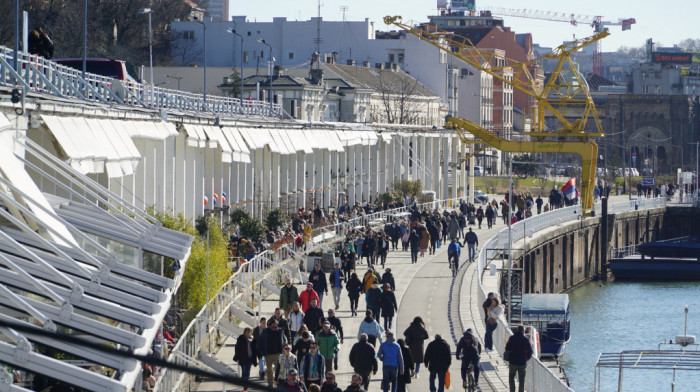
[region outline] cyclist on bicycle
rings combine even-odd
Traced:
[[[456,356],[457,360],[462,359],[461,368],[461,373],[464,389],[468,388],[467,375],[467,371],[471,363],[473,366],[474,382],[474,386],[478,386],[479,370],[479,363],[481,351],[481,345],[474,336],[471,329],[467,329],[458,343],[456,351]]]
[[[448,262],[450,263],[450,267],[453,268],[453,274],[458,270],[459,262],[459,258],[461,251],[461,247],[458,240],[456,238],[452,238],[452,241],[448,247]]]

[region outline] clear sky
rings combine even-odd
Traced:
[[[610,27],[611,36],[602,41],[603,51],[613,51],[622,46],[641,47],[648,38],[669,47],[687,38],[700,38],[697,19],[700,15],[700,3],[696,0],[594,0],[578,1],[532,0],[527,2],[520,0],[476,0],[477,9],[493,7],[522,8],[589,15],[601,15],[606,20],[616,21],[620,18],[635,17],[637,22],[630,30],[622,32],[619,26]],[[356,21],[368,18],[373,21],[378,30],[391,30],[381,21],[384,15],[400,15],[407,21],[426,22],[428,15],[437,15],[437,0],[321,0],[321,15],[324,20],[342,20],[341,6],[347,6],[346,19]],[[306,20],[317,15],[318,0],[231,0],[230,14],[235,15],[246,15],[250,21],[271,21],[273,17],[286,17],[290,20]],[[592,35],[592,28],[580,25],[576,27],[564,22],[553,22],[512,17],[503,17],[506,26],[511,26],[516,33],[531,32],[535,42],[545,46],[556,46],[575,37],[580,38]]]

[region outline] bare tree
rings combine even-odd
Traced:
[[[420,116],[420,103],[419,99],[421,95],[418,92],[418,81],[406,74],[400,74],[400,71],[383,70],[379,72],[378,81],[378,91],[381,97],[382,106],[381,110],[384,114],[387,123],[396,124],[417,124]]]
[[[188,66],[192,63],[201,59],[203,55],[203,50],[201,46],[196,45],[196,41],[191,39],[187,39],[184,32],[175,32],[173,35],[173,39],[171,45],[171,61],[174,65],[183,66]]]

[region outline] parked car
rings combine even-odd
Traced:
[[[474,176],[483,176],[485,175],[485,171],[484,167],[480,166],[475,166],[474,169]]]
[[[136,82],[127,72],[125,61],[119,60],[89,58],[86,62],[86,72],[110,78],[119,80],[123,82]],[[68,58],[52,60],[58,64],[64,65],[82,71],[83,58]]]
[[[479,202],[482,204],[487,204],[488,202],[488,198],[485,193],[479,190],[475,190],[474,197],[475,202]]]

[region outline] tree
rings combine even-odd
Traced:
[[[171,44],[171,56],[170,61],[173,65],[180,66],[188,66],[193,63],[198,62],[203,56],[203,47],[196,45],[196,40],[189,39],[187,34],[183,32],[174,32]]]
[[[283,226],[287,223],[289,219],[287,215],[279,208],[273,208],[268,211],[267,216],[265,220],[265,226],[270,230],[274,231]]]
[[[377,81],[378,91],[381,101],[381,109],[387,123],[394,124],[418,124],[421,110],[418,98],[418,81],[402,71],[382,70],[378,74]],[[380,120],[375,113],[374,115],[375,121]]]
[[[422,195],[422,185],[420,180],[413,181],[405,180],[396,180],[393,185],[393,189],[392,193],[395,200],[403,200],[404,195],[418,197]]]

